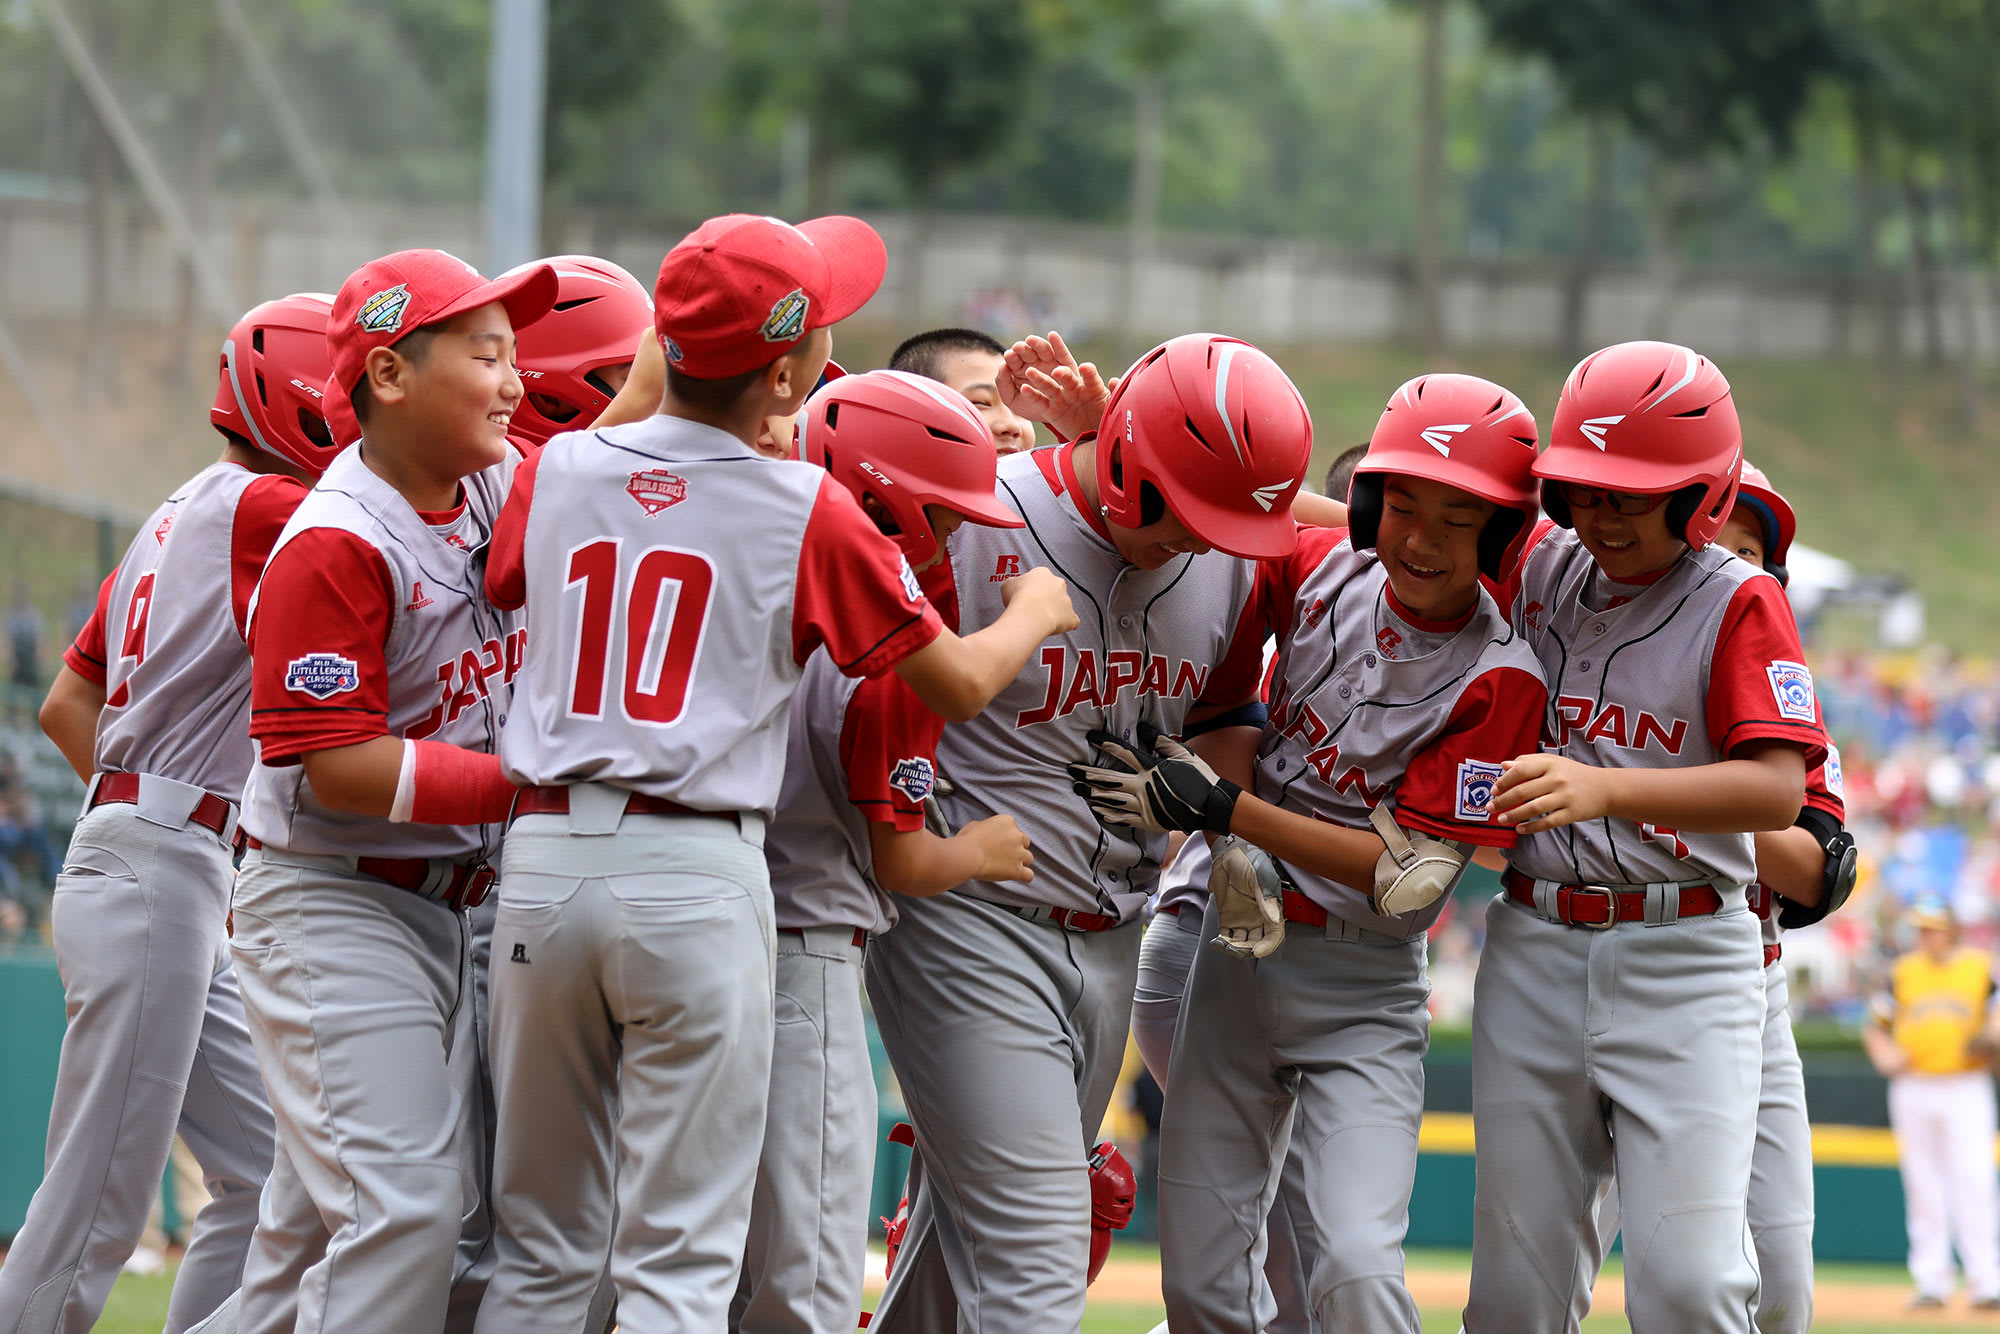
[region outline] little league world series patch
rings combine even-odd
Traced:
[[[369,333],[395,332],[400,329],[403,317],[411,298],[407,284],[400,284],[372,294],[360,306],[355,323]]]
[[[313,653],[289,661],[285,679],[286,688],[323,701],[337,694],[356,690],[359,684],[358,665],[355,660],[333,653]]]
[[[650,469],[631,473],[626,491],[648,516],[655,516],[684,500],[687,493],[687,484],[684,478],[663,469]]]
[[[1766,669],[1781,719],[1810,724],[1816,719],[1814,688],[1809,669],[1802,663],[1779,660],[1771,663]]]
[[[1501,764],[1470,760],[1459,762],[1455,815],[1458,820],[1470,822],[1489,822],[1491,817],[1491,803],[1495,788],[1502,774]]]

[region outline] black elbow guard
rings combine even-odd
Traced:
[[[1807,805],[1794,824],[1811,832],[1820,844],[1824,853],[1822,900],[1817,906],[1806,906],[1777,895],[1779,926],[1789,929],[1812,925],[1838,909],[1847,901],[1855,885],[1857,869],[1857,849],[1852,835],[1829,813]]]

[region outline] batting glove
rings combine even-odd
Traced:
[[[1154,832],[1174,831],[1227,833],[1240,787],[1222,778],[1184,746],[1146,722],[1139,723],[1140,749],[1130,747],[1114,734],[1098,728],[1087,735],[1092,744],[1122,767],[1114,768],[1076,764],[1066,766],[1078,795],[1084,798],[1099,821],[1105,825]]]
[[[1217,839],[1212,846],[1212,864],[1208,884],[1218,917],[1219,933],[1208,943],[1241,960],[1263,959],[1276,951],[1286,937],[1282,907],[1282,883],[1275,862],[1267,852],[1232,836]]]

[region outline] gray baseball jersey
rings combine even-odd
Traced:
[[[1824,747],[1812,685],[1789,606],[1776,580],[1715,546],[1686,555],[1650,585],[1616,585],[1604,578],[1573,532],[1545,530],[1525,555],[1512,616],[1542,660],[1549,693],[1545,748],[1587,764],[1605,767],[1688,767],[1719,762],[1750,741],[1793,742],[1818,764]],[[1637,885],[1710,879],[1742,887],[1756,879],[1751,835],[1696,833],[1607,818],[1528,836],[1509,860],[1522,873],[1550,881]]]
[[[940,771],[949,779],[962,772],[969,779],[941,803],[953,828],[1002,812],[1014,815],[1037,851],[1036,879],[1029,885],[970,882],[963,891],[1003,904],[1052,906],[1123,917],[1134,915],[1153,888],[1167,847],[1165,835],[1108,834],[1085,814],[1061,765],[1093,755],[1085,734],[1099,726],[1130,738],[1143,718],[1168,734],[1179,735],[1189,709],[1198,702],[1238,703],[1256,698],[1262,635],[1247,618],[1257,570],[1253,563],[1217,553],[1177,558],[1160,570],[1142,571],[1124,562],[1097,519],[1079,506],[1068,446],[1009,456],[1000,462],[999,492],[1026,521],[1025,529],[962,528],[951,543],[951,566],[963,624],[972,629],[992,623],[1002,611],[1001,584],[1028,568],[1044,564],[1067,581],[1081,624],[1043,646],[1034,662],[977,719],[947,727],[939,750]]]
[[[252,603],[250,633],[255,662],[250,731],[261,747],[245,793],[243,827],[264,844],[303,853],[484,860],[498,852],[501,827],[403,824],[326,808],[307,785],[297,757],[308,751],[355,744],[383,735],[435,740],[478,751],[494,750],[522,657],[526,633],[518,616],[496,610],[481,591],[485,547],[519,456],[463,479],[463,508],[450,514],[422,515],[350,450],[337,457],[283,531]]]
[[[1401,608],[1375,553],[1355,551],[1342,529],[1306,529],[1293,556],[1266,564],[1263,597],[1280,643],[1268,724],[1259,745],[1255,792],[1265,800],[1334,824],[1366,829],[1371,808],[1389,799],[1400,825],[1442,838],[1500,847],[1513,845],[1513,832],[1492,823],[1489,801],[1503,762],[1532,749],[1546,697],[1536,657],[1483,590],[1469,615],[1448,625],[1424,621]],[[1356,926],[1394,936],[1418,936],[1436,920],[1444,901],[1396,919],[1374,913],[1364,887],[1352,887],[1291,867],[1293,883],[1319,906]]]
[[[499,751],[510,778],[525,784],[608,782],[703,810],[773,812],[785,763],[787,711],[807,660],[819,645],[845,675],[878,675],[937,635],[941,623],[900,554],[825,471],[802,462],[763,460],[725,432],[680,418],[657,416],[627,426],[555,437],[521,474],[487,582],[499,605],[537,608],[520,700]],[[752,515],[757,541],[744,539]]]
[[[106,692],[93,752],[97,772],[139,775],[136,803],[105,803],[86,810],[76,826],[51,905],[55,944],[69,1011],[52,1103],[46,1172],[0,1272],[0,1328],[32,1334],[89,1329],[144,1226],[176,1129],[197,1154],[215,1201],[200,1214],[169,1307],[166,1329],[177,1334],[221,1304],[236,1285],[255,1223],[256,1201],[272,1160],[272,1123],[225,949],[225,924],[233,876],[227,834],[190,818],[204,792],[237,802],[253,756],[246,729],[251,666],[240,629],[251,588],[278,533],[306,492],[299,482],[217,462],[188,481],[144,522],[64,662]]]

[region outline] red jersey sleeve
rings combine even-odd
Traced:
[[[793,616],[794,659],[802,665],[816,648],[824,646],[834,664],[846,675],[867,677],[880,675],[939,636],[943,624],[896,546],[869,521],[852,495],[828,476],[822,478],[802,543]]]
[[[78,675],[97,686],[104,686],[107,682],[108,653],[105,626],[109,598],[117,573],[116,567],[102,582],[92,614],[64,655],[64,663]]]
[[[543,451],[538,448],[531,451],[513,473],[508,496],[496,520],[488,550],[485,584],[488,600],[501,610],[515,610],[524,605],[526,598],[525,535],[536,472]]]
[[[1350,529],[1301,526],[1298,530],[1298,543],[1293,552],[1283,557],[1268,558],[1258,563],[1257,594],[1253,601],[1263,619],[1263,629],[1283,642],[1289,638],[1298,590],[1336,548],[1348,540]]]
[[[1727,757],[1752,741],[1779,741],[1793,744],[1806,753],[1808,769],[1821,765],[1826,757],[1826,742],[1812,681],[1788,602],[1776,579],[1752,577],[1739,586],[1726,611],[1714,647],[1707,698],[1707,727],[1718,752]]]
[[[261,743],[265,764],[293,764],[302,753],[357,744],[388,734],[388,676],[384,647],[393,619],[393,582],[382,555],[360,537],[339,529],[313,528],[294,536],[271,558],[260,585],[249,637],[252,660],[251,736]]]
[[[1516,845],[1517,831],[1492,821],[1490,804],[1493,787],[1501,775],[1501,763],[1536,751],[1546,702],[1546,688],[1538,677],[1514,667],[1497,667],[1481,673],[1462,691],[1441,733],[1411,760],[1396,793],[1397,822],[1440,838],[1506,849]]]
[[[861,682],[850,699],[843,723],[838,753],[848,784],[847,797],[870,822],[892,825],[898,832],[910,832],[923,827],[922,801],[936,785],[936,750],[946,723],[924,705],[911,687],[892,672]]]
[[[1502,613],[1512,620],[1522,587],[1523,573],[1528,555],[1558,527],[1551,520],[1541,517],[1536,522],[1522,546],[1521,552],[1509,568],[1502,572],[1502,579],[1496,580],[1482,576],[1482,582],[1493,596]]]
[[[251,599],[271,552],[287,522],[308,493],[307,487],[296,479],[281,475],[266,475],[252,482],[239,497],[232,528],[231,579],[232,614],[239,637],[247,638],[247,618]]]

